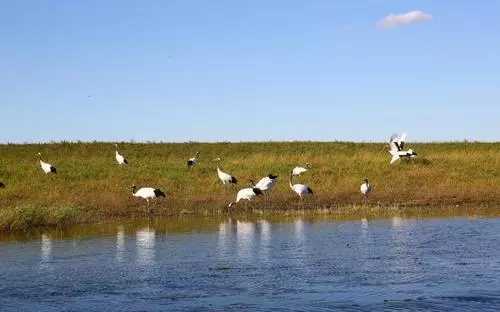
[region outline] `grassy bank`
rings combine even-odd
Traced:
[[[373,209],[462,205],[500,207],[500,143],[463,143],[411,144],[420,155],[416,161],[399,163],[390,167],[386,144],[294,142],[289,143],[147,144],[124,143],[120,145],[121,152],[126,155],[130,163],[128,167],[119,167],[114,161],[114,145],[107,143],[69,143],[34,145],[0,145],[0,181],[7,185],[0,191],[0,230],[25,229],[43,225],[64,225],[86,222],[94,222],[115,218],[142,216],[145,210],[145,203],[130,196],[131,184],[159,187],[167,192],[167,198],[154,204],[155,215],[202,214],[216,214],[227,213],[226,204],[234,199],[237,190],[246,185],[249,179],[258,179],[270,173],[278,174],[281,180],[268,198],[260,198],[250,205],[235,206],[239,210],[253,210],[271,213],[289,210],[318,209],[335,213],[352,209]],[[288,187],[287,174],[292,167],[306,162],[312,163],[313,169],[299,178],[300,182],[307,184],[315,191],[315,196],[300,203]],[[217,179],[215,165],[211,160],[222,156],[224,170],[236,176],[241,183],[237,188],[223,187]],[[360,206],[362,202],[359,192],[360,179],[367,176],[375,187],[368,206]],[[38,166],[36,152],[42,152],[46,160],[57,167],[58,175],[45,175]],[[192,170],[186,169],[185,161],[197,151],[201,153],[199,165]]]

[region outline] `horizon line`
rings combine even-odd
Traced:
[[[355,140],[351,141],[347,140],[269,140],[227,141],[229,140],[221,141],[197,141],[193,140],[183,141],[142,140],[101,140],[103,141],[95,140],[56,140],[52,141],[35,141],[13,142],[0,142],[0,145],[38,145],[61,144],[113,144],[117,143],[126,144],[242,144],[271,143],[344,143],[367,144],[385,144],[390,141],[373,141]],[[500,141],[478,140],[472,140],[464,139],[462,140],[441,140],[421,141],[417,140],[409,142],[416,144],[434,144],[457,143],[475,143],[498,144]]]

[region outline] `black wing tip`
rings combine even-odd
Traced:
[[[0,188],[5,188],[5,184],[2,182],[0,182]]]
[[[230,182],[234,184],[237,184],[238,182],[238,180],[234,177],[232,175]]]
[[[307,190],[309,194],[314,194],[314,193],[310,187],[308,187]]]
[[[263,193],[261,189],[257,188],[253,188],[253,192],[257,195],[262,195]]]
[[[166,194],[162,191],[159,189],[155,189],[154,192],[156,197],[166,197]]]
[[[55,173],[57,173],[57,169],[56,168],[52,166],[51,168],[50,166],[50,172]]]

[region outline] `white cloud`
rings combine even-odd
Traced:
[[[432,15],[431,15],[419,10],[415,10],[402,14],[391,14],[385,17],[377,22],[377,27],[385,29],[390,28],[407,25],[419,22],[427,21],[432,19]]]

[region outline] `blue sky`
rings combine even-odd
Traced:
[[[313,1],[123,1],[3,1],[0,5],[0,71],[0,142],[76,140],[246,141],[253,140],[326,140],[383,141],[393,132],[407,131],[411,141],[468,140],[500,141],[500,18],[500,1],[398,1],[394,0],[364,1],[319,0]],[[390,28],[379,27],[381,20],[390,14],[401,14],[418,10],[433,18]]]

